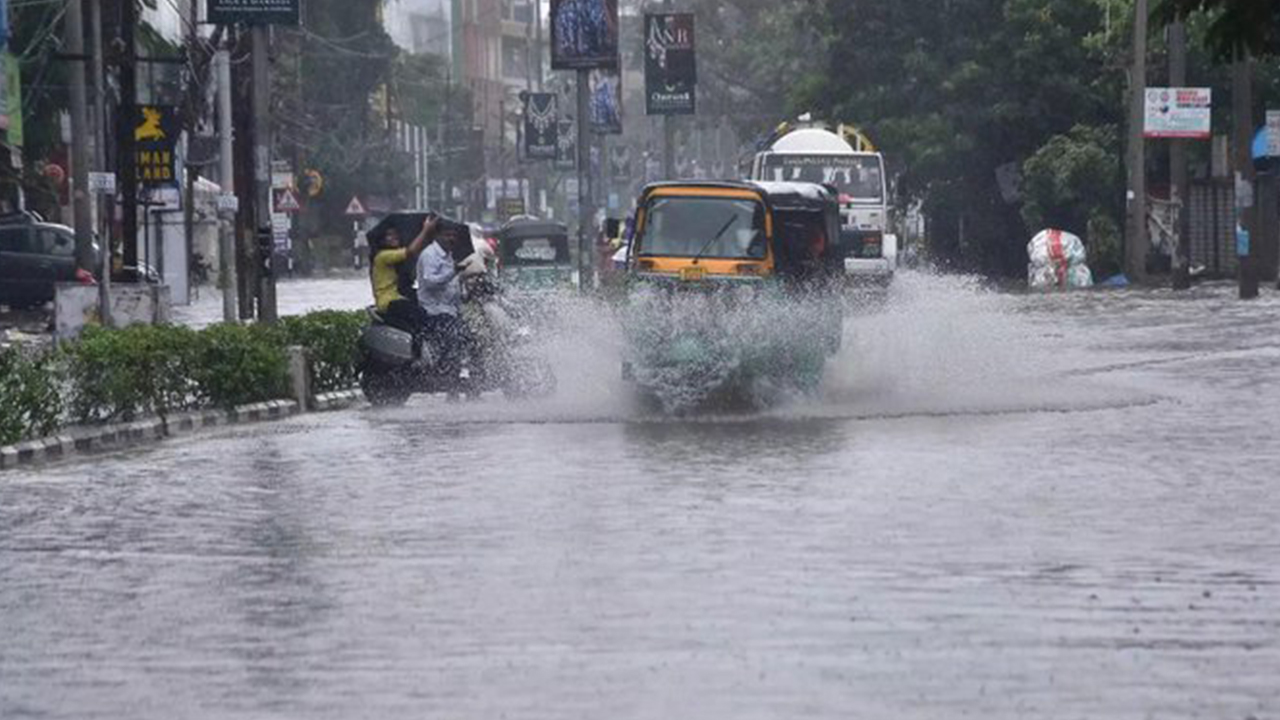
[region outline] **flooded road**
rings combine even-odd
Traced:
[[[643,414],[618,380],[616,333],[604,320],[579,311],[553,349],[562,369],[560,396],[543,404],[454,406],[421,397],[402,409],[353,411],[204,434],[149,448],[0,476],[0,717],[57,718],[957,718],[1280,718],[1280,437],[1280,296],[1242,305],[1228,286],[1201,287],[1185,299],[1160,291],[1037,297],[990,294],[964,279],[904,276],[887,309],[851,320],[846,351],[833,362],[821,401],[796,402],[761,415],[671,421]]]

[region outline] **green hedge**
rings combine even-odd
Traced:
[[[0,445],[12,444],[31,437],[52,434],[59,426],[63,407],[56,374],[53,370],[50,356],[27,357],[15,348],[0,349]]]
[[[358,379],[358,337],[365,324],[363,313],[326,311],[285,319],[275,326],[214,325],[199,331],[179,326],[135,326],[123,329],[89,328],[79,340],[57,351],[30,358],[14,350],[0,352],[0,445],[53,433],[63,422],[88,423],[127,421],[149,415],[165,418],[171,413],[207,407],[229,408],[239,405],[281,398],[288,394],[287,347],[298,345],[307,349],[316,394],[353,387]]]

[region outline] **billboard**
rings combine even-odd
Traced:
[[[178,183],[176,168],[176,145],[181,133],[181,124],[177,107],[144,105],[135,107],[134,137],[135,141],[135,170],[137,182],[145,188],[176,187]]]
[[[551,61],[553,70],[572,70],[614,68],[618,67],[619,45],[619,23],[618,0],[551,0],[550,20],[551,24]]]
[[[600,134],[622,134],[622,107],[621,74],[615,70],[592,70],[589,76],[589,88],[590,126],[593,132]]]
[[[208,0],[208,22],[215,24],[277,24],[298,25],[300,21],[300,10],[301,0]]]
[[[1210,88],[1146,88],[1144,136],[1148,138],[1162,138],[1207,139],[1211,137],[1211,121],[1212,97]]]
[[[530,93],[525,95],[524,112],[525,127],[524,132],[526,158],[533,160],[555,160],[558,153],[558,135],[559,125],[557,97],[554,93]]]
[[[696,109],[696,68],[694,22],[693,13],[674,14],[646,14],[644,24],[646,114],[653,115],[695,114]]]

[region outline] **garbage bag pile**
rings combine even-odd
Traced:
[[[1027,245],[1029,259],[1028,278],[1031,288],[1043,290],[1093,287],[1092,274],[1087,264],[1087,251],[1081,239],[1076,235],[1056,229],[1046,229],[1037,234]]]

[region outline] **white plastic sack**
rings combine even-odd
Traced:
[[[1046,229],[1037,234],[1026,247],[1032,265],[1069,265],[1087,262],[1087,253],[1081,238],[1071,233],[1062,230]]]

